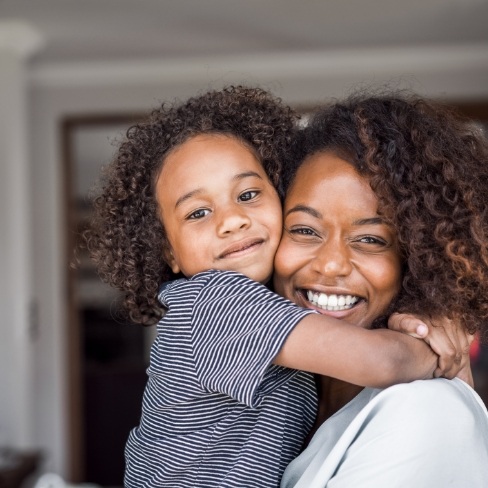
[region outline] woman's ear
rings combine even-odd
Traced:
[[[170,245],[168,244],[167,244],[163,246],[163,257],[166,262],[169,266],[174,274],[177,274],[181,272],[181,270],[173,254],[173,252]]]

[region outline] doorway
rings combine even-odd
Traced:
[[[102,166],[110,161],[115,151],[114,143],[122,138],[126,129],[141,117],[135,115],[67,118],[62,125],[63,136],[67,241],[67,257],[73,262],[73,249],[77,249],[74,266],[68,266],[68,326],[67,363],[69,370],[68,396],[70,480],[74,482],[90,482],[103,486],[118,487],[123,485],[124,460],[124,446],[130,430],[139,423],[149,350],[153,331],[128,322],[121,313],[121,295],[101,281],[86,252],[79,248],[82,231],[88,226],[92,210],[89,196]]]

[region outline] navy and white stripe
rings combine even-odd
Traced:
[[[165,287],[158,297],[168,310],[158,325],[158,334],[152,349],[140,426],[131,432],[126,448],[125,487],[186,487],[277,487],[285,467],[299,452],[303,439],[314,421],[316,397],[312,375],[270,364],[292,329],[309,311],[300,308],[272,292],[262,285],[234,272],[207,271],[196,275],[188,280],[178,280]]]

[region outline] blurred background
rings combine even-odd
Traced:
[[[163,100],[182,99],[208,89],[239,83],[262,86],[303,112],[364,86],[389,84],[448,102],[483,125],[488,123],[488,0],[173,0],[0,0],[0,325],[0,486],[18,486],[30,470],[54,472],[73,483],[90,482],[103,486],[122,486],[123,448],[129,429],[138,422],[148,351],[154,331],[125,323],[118,312],[119,297],[101,283],[84,255],[77,270],[70,269],[74,246],[90,212],[87,195],[101,166],[110,160],[115,142],[127,127]],[[488,361],[486,347],[473,348],[473,364],[478,392],[488,401]]]

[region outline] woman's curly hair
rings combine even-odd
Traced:
[[[330,151],[351,163],[361,175],[367,178],[378,199],[380,214],[397,230],[400,250],[404,265],[402,289],[387,313],[395,310],[433,317],[445,316],[459,320],[469,332],[486,331],[488,323],[488,143],[480,128],[471,122],[462,118],[446,107],[411,95],[393,93],[377,95],[358,94],[317,112],[298,136],[293,147],[293,159],[288,166],[286,180],[290,182],[303,159],[317,152]]]
[[[211,91],[189,99],[183,103],[165,104],[153,111],[148,119],[129,128],[125,139],[120,145],[114,159],[104,170],[98,195],[94,199],[94,216],[89,230],[84,233],[86,247],[97,265],[99,274],[103,280],[124,292],[124,304],[132,321],[148,325],[154,323],[161,317],[162,309],[157,299],[158,287],[172,276],[171,270],[164,261],[162,251],[166,233],[160,221],[154,186],[166,156],[170,151],[196,135],[210,133],[226,134],[242,140],[257,154],[268,176],[281,195],[280,185],[283,160],[293,139],[297,118],[293,111],[278,99],[262,89],[230,86],[220,90]]]

